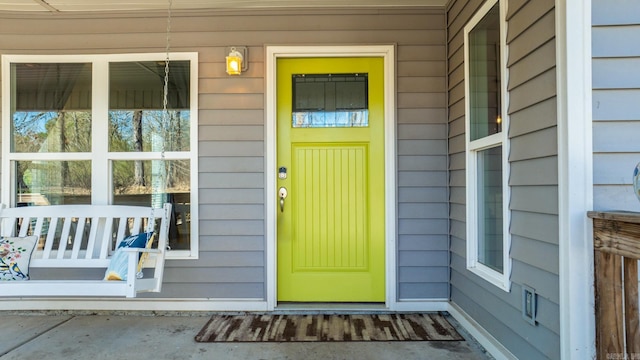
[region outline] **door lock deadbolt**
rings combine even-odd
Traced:
[[[280,187],[278,194],[279,194],[280,202],[280,207],[282,213],[284,210],[284,206],[285,200],[288,194],[287,189],[284,187]]]

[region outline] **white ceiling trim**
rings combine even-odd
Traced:
[[[297,8],[315,8],[330,7],[334,8],[347,7],[387,7],[391,8],[414,7],[441,7],[446,5],[447,0],[173,0],[172,8],[176,10],[217,9]],[[101,0],[0,0],[0,12],[70,12],[103,11],[139,11],[162,10],[168,8],[168,0],[113,0],[109,1]]]

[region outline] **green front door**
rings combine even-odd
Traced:
[[[383,58],[306,58],[301,59],[279,59],[277,65],[277,163],[279,168],[278,189],[286,188],[286,197],[277,200],[277,263],[277,297],[279,302],[385,302],[385,223]]]

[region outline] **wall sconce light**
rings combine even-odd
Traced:
[[[248,68],[247,53],[247,47],[243,46],[236,46],[232,47],[227,47],[225,52],[229,55],[226,56],[226,72],[230,75],[239,75]]]

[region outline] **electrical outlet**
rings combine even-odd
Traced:
[[[524,319],[532,325],[537,325],[536,317],[537,315],[537,295],[534,289],[528,286],[524,285],[522,287],[522,315]]]

